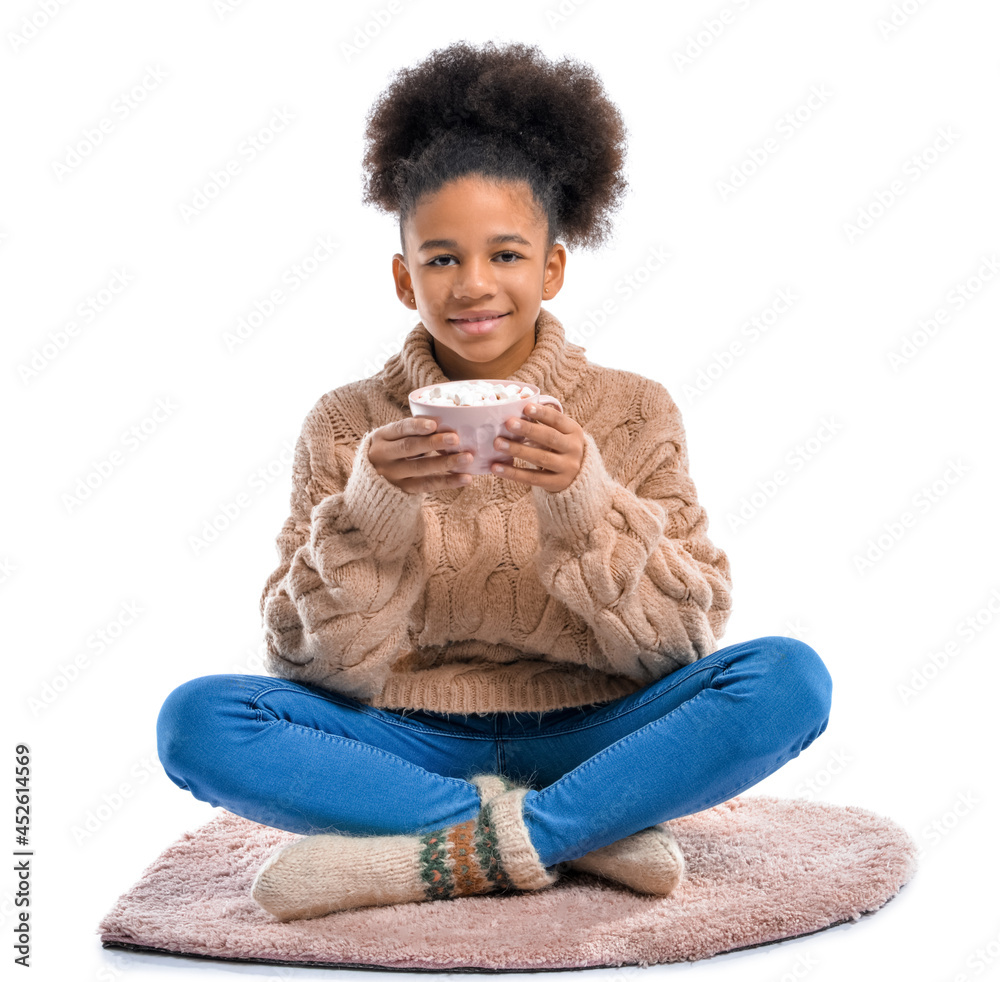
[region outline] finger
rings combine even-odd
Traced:
[[[472,481],[472,475],[467,473],[453,473],[433,476],[405,479],[400,483],[411,493],[428,492],[438,490],[442,490],[469,485]]]
[[[560,467],[561,456],[537,445],[517,442],[510,442],[509,447],[505,448],[499,445],[502,441],[498,438],[495,448],[502,452],[511,454],[514,458],[546,471],[554,472]],[[511,470],[508,466],[504,472]]]
[[[420,434],[424,435],[433,432],[437,426],[437,420],[432,417],[422,416],[412,416],[400,419],[393,425],[400,436],[412,434]]]
[[[513,422],[519,422],[525,427],[533,424],[544,425],[564,433],[570,433],[580,425],[552,406],[529,403],[524,408],[522,416],[512,417],[505,421],[505,425],[509,431]]]
[[[388,441],[393,442],[415,436],[426,436],[434,432],[437,427],[437,420],[431,417],[415,416],[401,418],[385,428],[384,436]]]
[[[561,432],[568,433],[572,431],[573,421],[553,406],[529,402],[524,406],[524,414],[530,420],[539,421],[556,429]]]
[[[545,488],[553,484],[556,478],[551,472],[522,467],[513,467],[509,465],[493,464],[491,468],[491,473],[506,479],[529,485],[539,486]]]
[[[426,417],[406,417],[391,424],[385,428],[386,453],[389,459],[398,459],[419,456],[427,453],[434,448],[428,441],[428,437],[434,434],[437,424],[436,420]]]
[[[518,441],[525,439],[559,453],[566,452],[571,446],[568,435],[542,422],[531,422],[524,420],[509,420],[506,427],[513,433]]]
[[[394,461],[385,468],[394,480],[402,481],[414,478],[419,480],[428,479],[447,478],[454,474],[462,473],[467,466],[472,463],[473,458],[471,453],[466,452],[457,454],[439,454]]]
[[[428,436],[419,436],[406,438],[413,441],[411,445],[419,448],[420,452],[409,455],[404,459],[412,459],[440,454],[454,453],[458,451],[459,438],[457,434],[453,432],[432,433]]]
[[[468,485],[472,482],[473,476],[463,470],[439,474],[433,474],[422,479],[421,486],[423,490],[432,490],[445,489]]]

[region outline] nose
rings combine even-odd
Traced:
[[[458,266],[457,274],[453,283],[453,293],[457,299],[476,299],[486,296],[492,296],[495,292],[495,278],[489,259],[469,258]]]

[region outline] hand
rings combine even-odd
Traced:
[[[493,473],[518,482],[539,486],[550,492],[557,492],[565,489],[572,483],[581,469],[584,451],[584,431],[576,421],[552,406],[528,402],[523,411],[531,420],[513,418],[506,421],[506,428],[518,436],[512,441],[506,441],[499,436],[495,442],[495,447],[538,467],[537,470],[496,464],[491,467]],[[522,437],[531,441],[532,446],[527,446],[521,441]]]
[[[452,449],[459,442],[456,433],[436,433],[437,421],[426,417],[405,417],[375,430],[369,447],[369,458],[376,472],[408,494],[466,485],[471,482],[473,475],[455,472],[472,462],[471,453],[436,453]]]

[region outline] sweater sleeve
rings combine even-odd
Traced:
[[[307,417],[294,451],[290,514],[276,539],[280,563],[267,579],[259,602],[266,642],[265,665],[271,674],[337,691],[363,701],[379,694],[407,635],[410,611],[422,594],[426,579],[419,547],[423,534],[423,493],[410,494],[383,478],[367,457],[373,431],[368,431],[357,445],[335,418],[337,409],[320,401]]]
[[[624,449],[626,485],[610,476],[592,434],[584,433],[585,449],[580,473],[567,488],[555,493],[536,486],[532,488],[539,525],[538,573],[546,591],[586,621],[606,662],[601,668],[648,684],[714,651],[729,619],[732,587],[728,557],[707,538],[708,520],[689,475],[686,443],[680,413],[664,386],[648,379],[641,401],[639,430]]]

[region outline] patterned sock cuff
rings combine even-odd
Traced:
[[[482,811],[479,815],[465,822],[421,835],[419,859],[420,875],[428,899],[447,899],[452,897],[483,894],[510,888],[510,881],[503,867],[495,834],[488,824],[484,825]]]

